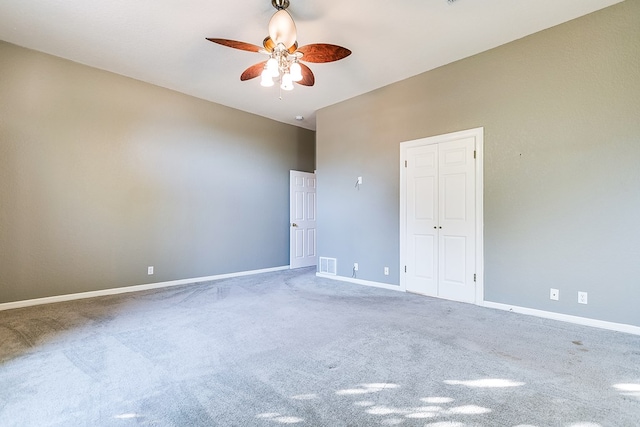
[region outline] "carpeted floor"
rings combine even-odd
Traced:
[[[9,426],[365,426],[388,425],[411,426],[555,426],[578,427],[640,425],[640,337],[418,296],[316,278],[312,269],[301,269],[122,295],[104,297],[0,312],[0,426]]]

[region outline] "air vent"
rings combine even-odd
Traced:
[[[320,273],[334,275],[336,275],[337,265],[337,261],[335,258],[319,257]]]

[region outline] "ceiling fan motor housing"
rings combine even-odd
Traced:
[[[275,8],[278,10],[282,10],[288,8],[290,4],[289,0],[272,0],[271,2],[274,8]]]

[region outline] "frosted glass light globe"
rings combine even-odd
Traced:
[[[289,13],[284,9],[276,12],[271,19],[269,23],[269,36],[277,46],[280,42],[288,49],[295,44],[297,37],[297,33],[295,24]]]

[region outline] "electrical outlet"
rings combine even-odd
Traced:
[[[384,267],[384,275],[389,275],[389,267]]]
[[[152,266],[148,266],[148,275],[153,275],[154,273],[154,267]]]
[[[588,304],[588,293],[579,291],[578,294],[578,303],[581,304]]]
[[[358,271],[359,270],[359,266],[357,262],[353,264],[353,267],[354,271]]]
[[[553,300],[559,300],[559,291],[560,290],[551,288],[550,291],[550,299]]]

